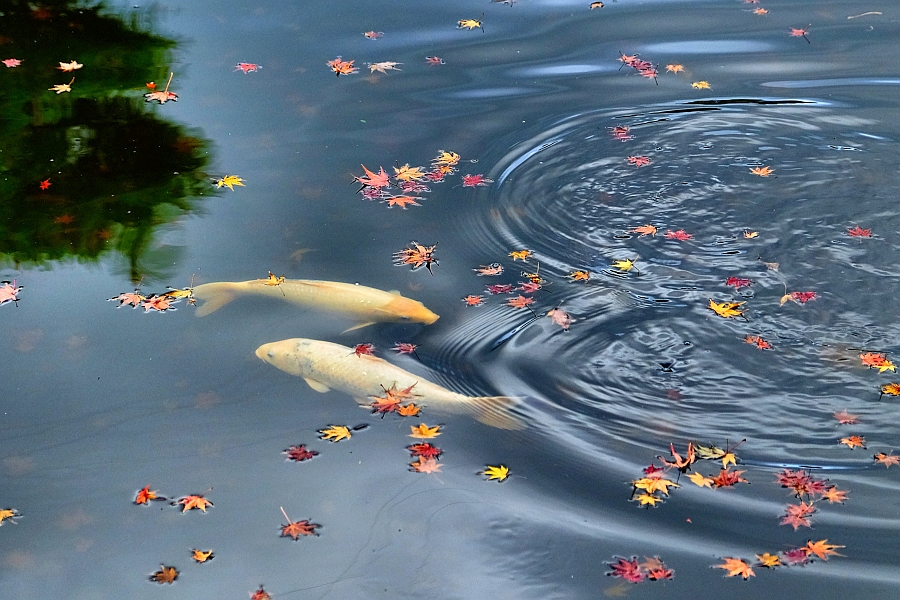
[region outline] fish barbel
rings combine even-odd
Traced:
[[[324,393],[333,389],[350,394],[359,404],[367,404],[394,386],[400,389],[411,388],[415,403],[452,413],[469,414],[482,423],[502,429],[522,429],[524,425],[520,419],[510,413],[510,409],[518,401],[514,398],[502,396],[486,397],[473,397],[451,391],[377,357],[369,355],[356,355],[353,348],[323,341],[301,338],[294,338],[260,345],[255,356],[289,374],[302,377],[312,389]]]

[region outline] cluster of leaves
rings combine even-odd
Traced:
[[[776,481],[784,488],[790,489],[801,502],[787,505],[785,513],[780,522],[781,525],[791,525],[795,531],[801,526],[811,527],[810,516],[816,512],[815,502],[826,500],[830,503],[843,503],[847,498],[847,492],[839,489],[834,485],[830,485],[827,479],[814,478],[809,471],[786,469],[776,475]]]
[[[162,312],[176,309],[173,305],[185,299],[189,305],[195,305],[192,287],[182,289],[169,287],[167,292],[145,295],[140,292],[140,284],[131,292],[124,292],[107,300],[119,302],[117,308],[128,305],[134,308],[143,307],[146,313],[151,311]]]
[[[841,556],[836,550],[845,547],[839,545],[829,544],[825,538],[817,541],[808,540],[805,545],[775,553],[766,552],[756,555],[757,562],[753,564],[742,558],[728,557],[721,558],[724,562],[712,567],[727,570],[726,577],[740,576],[745,580],[755,575],[752,566],[772,569],[780,567],[801,566],[811,563],[816,559],[827,561],[829,556]]]
[[[422,194],[431,192],[429,184],[442,183],[448,176],[456,174],[461,157],[457,153],[440,150],[429,167],[417,166],[412,167],[407,163],[401,166],[397,163],[393,168],[394,174],[388,174],[381,166],[376,173],[368,169],[365,165],[361,165],[364,172],[363,176],[354,176],[353,181],[360,184],[359,193],[367,200],[378,200],[388,205],[388,207],[399,206],[404,209],[410,206],[422,206],[418,201],[423,200]],[[467,175],[462,176],[462,187],[472,187],[488,185],[492,181],[481,175]],[[393,194],[387,190],[397,187],[399,194]]]
[[[674,570],[668,568],[658,556],[650,557],[644,557],[644,561],[639,563],[636,555],[630,560],[616,556],[614,562],[606,563],[612,570],[606,574],[609,576],[619,577],[633,583],[639,583],[646,580],[655,581],[672,579],[674,576]]]

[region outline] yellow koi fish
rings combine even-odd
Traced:
[[[390,388],[411,388],[415,403],[451,413],[469,414],[482,423],[502,429],[523,429],[523,423],[508,411],[517,401],[509,397],[472,397],[457,393],[430,382],[382,359],[371,355],[357,355],[352,348],[328,342],[302,338],[293,338],[261,345],[256,351],[256,356],[264,361],[289,374],[302,377],[312,389],[323,393],[333,389],[350,394],[361,404],[367,404]]]
[[[203,284],[193,288],[193,297],[204,302],[197,310],[197,316],[204,316],[217,310],[239,295],[260,295],[288,301],[297,305],[328,311],[348,316],[361,322],[354,329],[378,322],[396,322],[407,321],[432,324],[440,317],[419,302],[405,297],[396,291],[388,292],[360,285],[337,282],[310,280],[278,280],[279,284],[272,284],[270,279],[260,279],[242,282],[219,282]]]

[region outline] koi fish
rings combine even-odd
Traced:
[[[273,285],[270,278],[242,282],[219,282],[203,284],[193,288],[193,297],[204,302],[197,310],[197,316],[204,316],[217,310],[239,295],[260,295],[284,300],[294,304],[342,314],[358,320],[360,324],[347,330],[357,329],[377,322],[395,322],[408,321],[431,324],[440,317],[419,302],[405,297],[396,291],[384,291],[361,285],[337,282],[310,280],[285,280]]]
[[[356,355],[352,348],[328,342],[302,338],[293,338],[261,345],[255,353],[258,358],[289,374],[302,377],[312,389],[324,393],[332,389],[351,394],[359,404],[367,404],[394,386],[401,389],[410,388],[414,403],[452,413],[469,414],[482,423],[502,429],[524,429],[523,422],[509,411],[518,401],[514,398],[501,396],[487,397],[472,397],[451,391],[377,357],[370,355]]]

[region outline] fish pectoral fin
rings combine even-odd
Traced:
[[[347,329],[342,332],[342,334],[371,325],[372,325],[376,322],[366,322],[354,326]]]
[[[309,386],[314,390],[321,393],[325,393],[330,391],[330,388],[326,385],[316,380],[309,378],[303,378]]]
[[[511,409],[520,401],[516,398],[503,396],[496,396],[492,397],[470,397],[468,404],[471,412],[476,420],[487,425],[501,429],[512,430],[520,430],[525,428],[523,421],[511,413]]]

